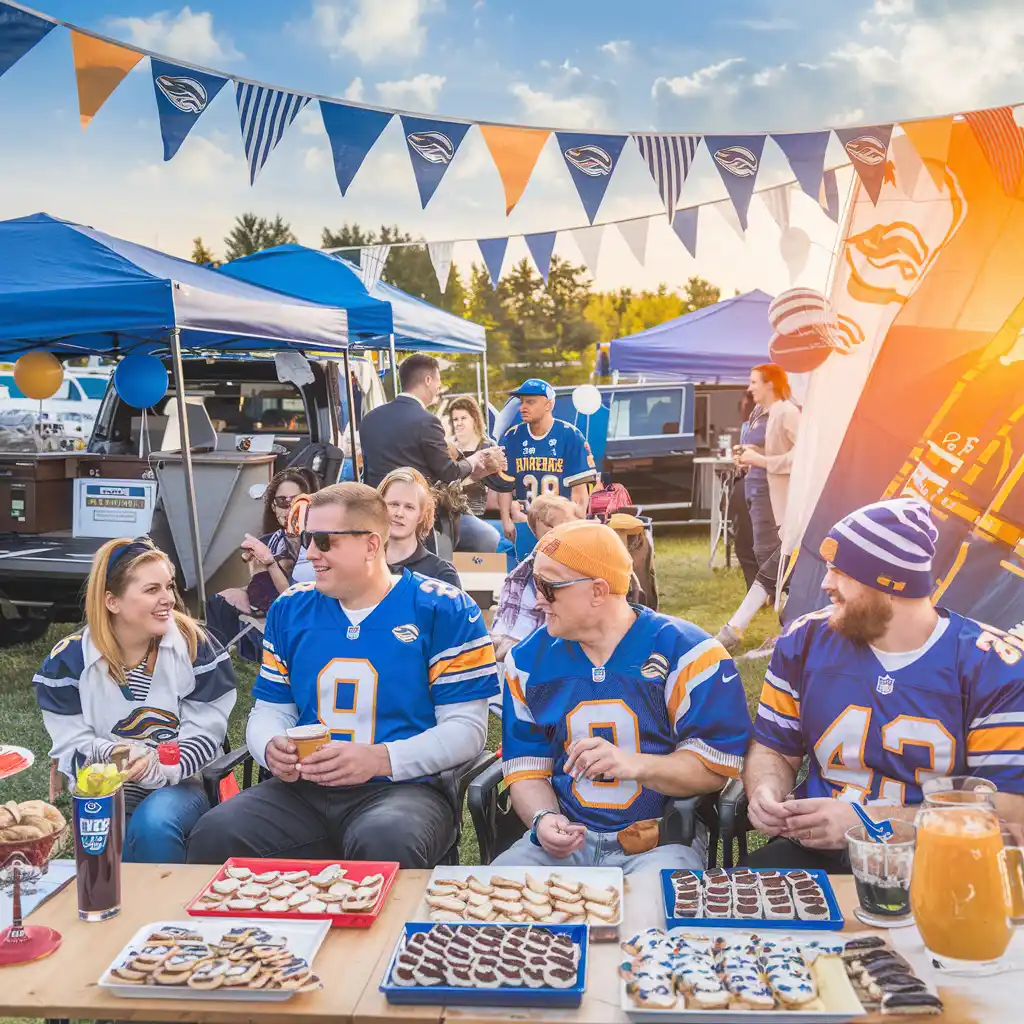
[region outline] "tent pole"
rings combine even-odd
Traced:
[[[343,353],[343,364],[345,376],[348,407],[348,414],[350,441],[350,451],[353,464],[353,476],[356,481],[360,481],[360,471],[357,453],[358,447],[358,437],[354,404],[354,396],[349,351],[347,346]]]
[[[399,391],[399,385],[397,359],[394,334],[389,335],[390,356],[393,390],[393,397],[397,398]]]
[[[481,364],[480,360],[475,361],[476,385],[476,391],[478,404],[480,404],[483,410],[483,401],[481,381]]]
[[[489,402],[488,365],[487,359],[486,340],[485,347],[482,354],[483,380],[483,396],[484,406],[482,411],[485,425],[489,424],[490,409]]]
[[[189,516],[189,529],[193,550],[198,598],[198,619],[205,622],[206,604],[206,595],[197,506],[191,451],[191,444],[187,417],[185,387],[180,341],[180,328],[173,328],[170,333],[170,342],[179,426],[179,435]]]

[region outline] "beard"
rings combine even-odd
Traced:
[[[851,600],[840,599],[840,603],[833,606],[833,610],[828,622],[830,627],[841,635],[855,643],[869,644],[881,638],[885,633],[893,617],[893,607],[887,596],[878,592],[870,591]]]

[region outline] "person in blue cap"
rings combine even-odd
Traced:
[[[520,423],[506,431],[501,441],[507,460],[507,470],[501,474],[502,479],[514,485],[514,491],[497,494],[504,535],[515,543],[516,530],[513,518],[513,500],[527,507],[540,495],[560,495],[575,501],[586,514],[591,486],[597,481],[598,474],[590,448],[584,436],[574,425],[554,417],[555,392],[551,385],[542,379],[530,378],[510,394],[520,399]]]

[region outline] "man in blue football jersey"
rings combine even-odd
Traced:
[[[311,498],[302,540],[316,574],[315,583],[297,584],[280,596],[267,612],[264,655],[245,736],[252,756],[274,776],[210,811],[190,837],[189,861],[218,864],[230,856],[396,860],[405,868],[435,865],[455,841],[457,810],[438,783],[439,773],[477,757],[485,743],[488,698],[498,693],[494,651],[479,610],[457,587],[408,571],[393,577],[384,558],[390,518],[384,500],[374,489],[354,482],[326,487]],[[326,746],[300,760],[287,732],[292,726],[323,724],[332,738]]]
[[[1009,822],[1024,822],[1024,635],[1008,634],[931,604],[932,564],[937,534],[927,505],[915,498],[900,498],[867,505],[836,523],[820,547],[828,568],[822,585],[832,606],[794,621],[779,640],[767,671],[744,775],[751,824],[774,839],[747,858],[751,865],[849,870],[845,834],[859,822],[851,803],[866,804],[872,817],[913,820],[926,783],[944,776],[971,775],[989,779],[998,787],[997,810]],[[810,762],[806,779],[793,789],[804,757]]]
[[[507,470],[500,475],[502,480],[514,485],[514,490],[498,493],[499,509],[505,537],[515,544],[516,536],[513,512],[513,500],[528,506],[538,495],[559,495],[572,499],[586,513],[591,485],[595,483],[598,475],[590,447],[582,433],[573,425],[554,417],[555,392],[551,385],[541,379],[527,379],[512,395],[520,398],[520,414],[522,422],[506,431],[501,441],[507,462]]]
[[[502,746],[503,770],[515,811],[531,831],[495,863],[582,866],[620,866],[625,870],[703,866],[703,846],[661,845],[659,824],[669,798],[717,791],[738,774],[752,727],[737,669],[722,645],[694,625],[626,602],[633,560],[613,530],[599,522],[577,521],[555,527],[538,545],[534,570],[538,604],[544,610],[547,623],[506,655]]]

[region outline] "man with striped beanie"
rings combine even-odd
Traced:
[[[831,529],[819,548],[827,569],[822,586],[831,605],[794,621],[779,640],[767,671],[743,775],[752,825],[774,839],[749,857],[750,865],[849,871],[845,833],[859,822],[850,803],[868,804],[872,817],[913,820],[925,786],[940,785],[945,776],[974,775],[995,783],[1000,815],[1012,822],[1024,822],[1024,636],[1003,632],[932,604],[933,560],[938,533],[926,503],[911,497],[875,502],[849,514]],[[794,785],[804,758],[810,762],[804,782]]]

